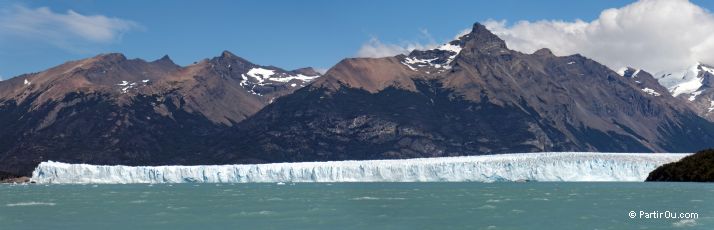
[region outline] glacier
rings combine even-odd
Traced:
[[[289,163],[181,166],[137,166],[73,164],[49,161],[40,163],[33,172],[31,181],[42,184],[120,184],[143,183],[262,183],[295,182],[459,182],[538,181],[644,181],[649,173],[658,166],[678,160],[689,154],[663,153],[606,153],[584,152],[545,152],[541,153],[521,153],[473,156],[383,160],[309,162]]]

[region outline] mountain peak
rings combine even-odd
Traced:
[[[543,56],[555,56],[550,49],[546,48],[541,48],[533,53],[534,55]]]
[[[221,60],[226,60],[232,63],[236,63],[235,62],[239,63],[243,63],[247,65],[254,65],[251,62],[236,55],[229,51],[225,50],[224,50],[219,57],[212,59],[212,61],[216,61],[216,59]]]
[[[225,51],[222,51],[221,56],[222,57],[226,58],[231,57],[237,57],[236,55],[227,50],[223,50]]]
[[[161,58],[154,61],[153,61],[154,63],[165,64],[175,65],[175,64],[171,58],[167,55],[165,55],[161,57]]]
[[[170,55],[165,55],[163,56],[159,59],[156,61],[171,61],[170,57],[168,56]]]
[[[123,61],[127,60],[125,56],[123,54],[119,53],[102,53],[104,54],[100,54],[92,58],[90,58],[96,61],[100,61],[115,62]]]
[[[224,58],[237,58],[239,57],[234,54],[230,52],[232,51],[224,50],[225,51],[221,52],[221,57]]]
[[[507,49],[505,41],[501,39],[490,31],[483,25],[477,22],[478,23],[474,23],[472,30],[469,34],[465,35],[460,38],[464,43],[467,47],[471,47],[481,51],[484,51],[498,49]]]

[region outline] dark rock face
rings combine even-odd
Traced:
[[[693,94],[687,95],[681,95],[680,98],[693,106],[698,114],[712,122],[714,122],[714,73],[710,71],[713,69],[709,66],[699,65],[700,69],[707,68],[709,71],[700,71],[698,78],[701,79],[702,86]]]
[[[645,71],[641,70],[637,70],[632,68],[627,68],[622,76],[633,82],[645,92],[651,95],[656,96],[661,96],[668,97],[667,89],[658,83],[656,79],[649,73]]]
[[[207,157],[203,153],[208,139],[258,111],[274,99],[306,85],[312,76],[293,79],[295,75],[305,76],[312,74],[309,67],[295,73],[274,67],[259,66],[226,51],[221,56],[184,67],[176,66],[167,55],[151,63],[138,59],[129,60],[121,54],[105,54],[83,60],[69,62],[42,72],[20,76],[0,83],[0,133],[0,177],[28,176],[39,162],[50,160],[81,163],[139,165],[180,164],[213,164],[224,163],[220,160]],[[268,69],[275,74],[262,79],[246,75],[254,68]],[[271,87],[256,94],[257,86]]]
[[[119,106],[108,99],[109,95],[97,94],[73,93],[68,95],[62,100],[46,104],[27,113],[30,103],[1,107],[1,125],[8,128],[1,131],[0,154],[0,171],[7,172],[18,175],[28,175],[38,163],[48,160],[59,160],[71,162],[89,162],[97,164],[152,165],[168,163],[187,164],[208,163],[206,158],[202,157],[200,147],[207,136],[227,127],[213,122],[203,116],[186,112],[181,108],[185,102],[178,98],[178,104],[174,104],[171,100],[160,100],[158,95],[142,95],[134,98],[131,106]],[[56,112],[57,119],[52,125],[39,129],[35,126],[48,116],[57,107],[63,104],[72,104]],[[164,106],[171,117],[154,112],[156,105]]]
[[[649,174],[646,181],[659,181],[682,182],[714,182],[714,149],[701,150],[695,154],[685,157],[677,162],[670,163],[660,166]]]
[[[467,155],[474,153],[531,152],[546,149],[556,151],[567,149],[560,147],[543,146],[536,135],[527,130],[541,125],[525,111],[509,106],[498,106],[485,101],[478,103],[465,100],[450,90],[443,88],[437,81],[416,81],[417,93],[392,87],[375,94],[360,89],[342,88],[336,92],[329,92],[323,89],[302,89],[292,95],[280,99],[249,121],[241,125],[216,146],[230,146],[227,152],[218,157],[234,162],[249,159],[254,162],[308,161],[429,157]],[[554,135],[564,135],[556,130],[548,130]],[[511,122],[501,122],[508,118]]]

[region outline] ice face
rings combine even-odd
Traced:
[[[473,181],[485,182],[526,180],[533,181],[643,181],[652,170],[663,164],[679,160],[688,154],[615,153],[567,152],[557,153],[526,153],[477,156],[429,158],[394,160],[344,161],[263,164],[188,166],[103,166],[83,164],[69,164],[49,161],[41,163],[33,173],[32,180],[38,183],[165,183],[251,183],[300,182],[431,182],[446,181],[450,182]]]

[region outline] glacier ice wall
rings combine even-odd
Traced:
[[[663,164],[679,160],[688,154],[616,153],[569,152],[547,152],[545,153],[525,153],[476,156],[383,160],[284,163],[264,164],[190,166],[105,166],[82,164],[70,164],[50,161],[41,163],[33,172],[32,180],[38,183],[183,183],[189,182],[204,183],[296,182],[395,182],[478,181],[483,182],[527,180],[534,181],[643,181],[652,170]]]

